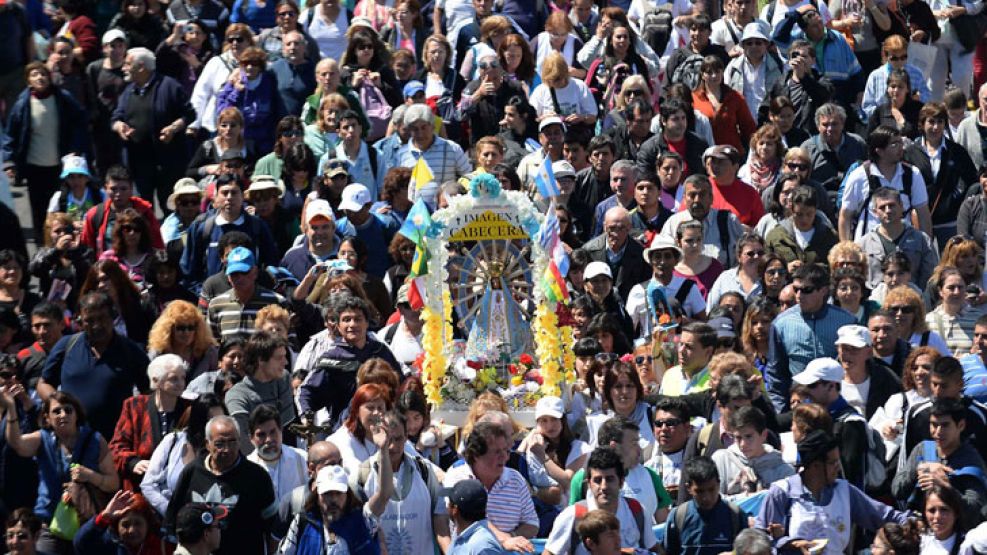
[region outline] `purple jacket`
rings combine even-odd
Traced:
[[[271,72],[266,71],[261,74],[259,85],[253,89],[246,88],[239,90],[230,83],[226,83],[218,95],[216,105],[217,115],[229,107],[239,108],[244,118],[244,139],[255,144],[255,152],[268,152],[273,150],[276,126],[279,120],[287,114],[283,101],[278,91],[277,79]]]

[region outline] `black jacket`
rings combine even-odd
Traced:
[[[933,178],[931,162],[920,140],[916,144],[917,148],[906,151],[905,159],[917,167],[922,174],[928,193],[930,211],[933,225],[949,223],[955,221],[966,196],[967,187],[978,183],[977,170],[965,148],[948,138],[944,138],[944,149],[941,155],[939,173]],[[973,236],[983,242],[983,233],[979,237]]]
[[[493,95],[489,95],[477,101],[471,103],[463,112],[464,119],[468,120],[470,127],[471,144],[475,144],[480,138],[487,136],[496,136],[500,131],[500,122],[503,118],[506,105],[513,97],[525,98],[525,93],[518,82],[504,79]],[[463,92],[464,95],[472,95],[481,85],[480,80],[474,80],[468,84]]]
[[[656,134],[641,145],[636,158],[637,165],[643,171],[654,172],[659,154],[670,150],[663,134]],[[705,169],[702,160],[702,154],[708,146],[704,140],[694,133],[690,131],[685,134],[686,147],[685,162],[687,167],[684,173],[686,177],[690,175],[699,174],[705,175]]]
[[[770,100],[779,96],[784,96],[791,99],[796,111],[793,129],[802,129],[811,135],[817,133],[815,122],[815,113],[817,108],[830,101],[833,94],[833,83],[814,68],[797,82],[792,79],[792,70],[788,70],[782,79],[775,83],[770,92],[766,96],[758,110],[758,116],[759,124],[767,123]],[[797,146],[797,144],[789,144],[789,146]]]
[[[869,420],[879,408],[883,407],[889,398],[894,394],[901,392],[901,383],[899,379],[883,362],[878,359],[871,359],[867,363],[870,379],[870,386],[865,406],[865,418]]]
[[[52,86],[53,94],[58,115],[58,157],[73,152],[85,154],[89,152],[89,142],[86,111],[80,103],[66,91],[56,86]],[[25,88],[10,109],[6,131],[3,135],[3,158],[12,162],[18,167],[25,165],[30,146],[31,126],[30,89]]]
[[[652,270],[643,257],[643,247],[631,237],[627,239],[621,260],[616,265],[609,263],[607,253],[606,234],[601,234],[583,245],[583,250],[587,251],[591,260],[605,262],[609,264],[614,280],[614,286],[622,299],[627,299],[632,287],[649,279],[652,275]]]

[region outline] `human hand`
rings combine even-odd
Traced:
[[[513,536],[502,542],[502,547],[507,551],[515,551],[527,553],[534,553],[534,546],[528,539],[521,536]]]
[[[784,536],[786,532],[785,528],[782,524],[778,523],[769,523],[767,531],[774,539],[778,539]]]
[[[70,234],[63,234],[59,236],[55,243],[55,247],[56,251],[66,251],[70,249],[74,246],[75,234],[74,233]]]
[[[380,73],[376,72],[372,72],[368,74],[371,81],[375,86],[380,87],[381,85],[381,77]]]
[[[921,30],[917,30],[911,33],[910,38],[911,42],[923,42],[926,38],[927,35],[925,31]]]
[[[117,122],[114,127],[118,135],[125,141],[129,141],[135,131],[131,126],[124,122]]]
[[[6,175],[11,184],[12,185],[16,183],[17,179],[17,173],[15,167],[12,166],[6,169],[5,172]]]
[[[159,135],[159,140],[163,143],[167,144],[171,142],[171,141],[178,132],[178,128],[174,125],[168,125],[162,129]]]
[[[78,483],[84,483],[91,482],[95,472],[80,464],[75,464],[70,469],[70,473],[71,481]]]
[[[546,458],[546,442],[544,436],[537,432],[533,432],[529,435],[528,444],[528,448],[540,461],[544,461]]]
[[[386,450],[389,440],[389,433],[386,425],[382,421],[373,427],[372,432],[372,438],[373,442],[382,453]]]
[[[150,461],[148,460],[140,460],[135,466],[133,470],[134,474],[145,475],[149,467]]]
[[[108,503],[102,512],[102,514],[114,522],[120,519],[129,508],[133,498],[133,492],[129,490],[119,490]]]
[[[898,437],[899,433],[897,427],[901,421],[900,420],[893,422],[889,422],[884,425],[881,430],[881,433],[884,438],[888,440],[893,440]]]

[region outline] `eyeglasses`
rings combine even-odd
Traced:
[[[625,92],[625,96],[643,96],[645,95],[644,91],[643,91],[636,89],[632,89]]]
[[[650,356],[639,355],[634,358],[635,364],[639,364],[652,363],[655,357],[648,355]]]
[[[666,427],[671,428],[677,427],[682,424],[683,420],[676,418],[668,418],[670,419],[658,420],[654,420],[654,428],[658,429]]]
[[[803,171],[811,169],[808,163],[803,163],[787,162],[786,167],[792,170],[799,171]]]
[[[225,40],[229,43],[240,43],[245,41],[245,39],[241,36],[234,35],[232,36],[228,36]]]
[[[197,327],[193,324],[188,325],[175,325],[173,329],[177,332],[184,332],[188,333],[196,331]]]
[[[794,293],[800,294],[798,293],[807,295],[814,293],[817,289],[817,287],[811,286],[793,286]]]
[[[489,61],[484,61],[478,62],[477,66],[480,70],[495,69],[500,67],[499,61],[494,60]]]
[[[908,305],[896,305],[887,307],[887,310],[892,313],[911,314],[915,312],[915,307]]]

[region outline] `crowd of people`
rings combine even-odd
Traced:
[[[692,554],[844,553],[987,554],[987,274],[987,17],[982,0],[692,0],[307,0],[0,0],[0,113],[3,119],[0,191],[0,515],[9,553],[59,555],[525,553],[615,555],[626,551]],[[423,318],[411,282],[420,269],[416,240],[400,232],[414,205],[438,211],[491,176],[557,220],[568,267],[559,324],[573,328],[576,382],[538,400],[528,429],[495,390],[478,394],[457,430],[432,417],[422,384]],[[454,337],[466,342],[465,313],[456,308]],[[19,218],[14,197],[30,208]]]

